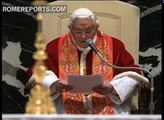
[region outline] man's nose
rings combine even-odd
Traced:
[[[82,38],[86,38],[86,36],[85,31],[82,31],[81,36]]]

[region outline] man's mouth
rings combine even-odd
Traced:
[[[86,41],[79,41],[82,43],[86,43]]]

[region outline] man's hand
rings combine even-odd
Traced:
[[[98,85],[92,88],[92,90],[99,94],[104,95],[106,95],[112,92],[113,90],[113,86],[108,82],[104,82],[103,85]]]
[[[61,92],[59,93],[69,91],[73,89],[73,87],[69,85],[65,82],[60,80],[59,80],[55,82],[54,85],[55,88],[54,88],[56,92]]]
[[[29,94],[31,89],[32,88],[33,88],[35,84],[36,86],[36,81],[34,79],[30,79],[32,80],[29,80],[25,86],[24,90],[25,94]]]

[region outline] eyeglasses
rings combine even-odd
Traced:
[[[74,34],[75,35],[80,36],[84,34],[88,36],[92,35],[94,33],[95,29],[94,26],[93,28],[85,30],[77,30],[71,29],[71,30]]]

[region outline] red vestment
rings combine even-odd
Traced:
[[[97,34],[97,38],[101,37],[101,35],[105,36],[106,40],[112,40],[111,44],[112,42],[113,54],[112,52],[113,58],[112,56],[113,65],[125,67],[136,67],[138,66],[134,64],[134,62],[133,58],[125,48],[124,44],[119,40],[115,38],[102,34],[98,31]],[[59,53],[61,52],[58,52],[59,41],[63,40],[63,38],[67,38],[65,37],[69,35],[68,34],[66,35],[58,38],[52,41],[47,44],[46,51],[48,55],[48,59],[45,62],[49,70],[53,71],[56,75],[58,77],[60,77],[59,70]],[[92,67],[93,57],[93,52],[92,50],[87,54],[86,59],[86,71],[87,75],[92,74]],[[128,70],[113,69],[113,76],[114,76],[120,73],[127,71]],[[33,67],[29,68],[27,72],[29,74],[29,78],[32,74],[32,68]],[[80,51],[78,51],[78,59],[80,62],[80,55],[81,55]],[[140,75],[141,73],[139,70],[135,72],[138,72]]]

